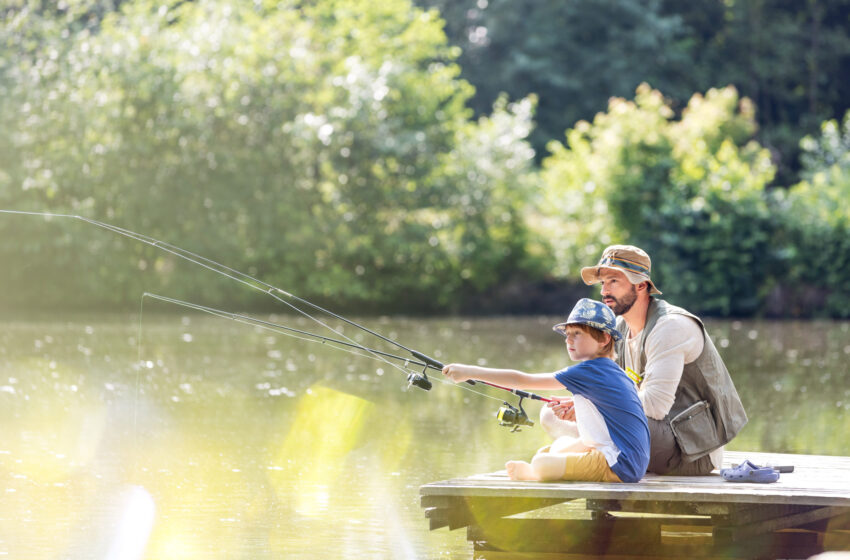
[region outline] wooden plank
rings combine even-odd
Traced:
[[[847,512],[829,519],[825,526],[824,530],[827,532],[832,532],[843,531],[850,532],[850,511]],[[850,550],[849,546],[847,550]]]
[[[467,512],[462,510],[453,510],[437,508],[429,508],[426,512],[426,516],[429,520],[429,530],[435,530],[443,527],[447,527],[451,530],[467,526],[470,521]]]
[[[489,550],[475,547],[473,556],[475,560],[600,560],[600,555],[596,554],[566,553],[536,552],[516,552]],[[635,560],[635,555],[604,554],[604,560]],[[715,560],[728,560],[718,556]]]
[[[449,525],[448,510],[437,508],[426,508],[425,512],[425,516],[429,521],[429,530],[435,530]]]
[[[758,559],[776,558],[803,559],[811,557],[809,549],[791,546],[787,556],[780,553],[773,556],[765,556],[760,554],[752,555],[752,551],[744,552],[739,555],[731,555],[727,553],[715,553],[710,550],[701,549],[694,552],[683,550],[671,549],[667,551],[652,551],[646,554],[606,554],[602,556],[595,554],[566,553],[524,552],[497,551],[474,547],[473,558],[477,560],[610,560],[663,559],[680,560],[685,557],[703,560]]]
[[[715,550],[710,547],[670,547],[646,549],[637,549],[630,553],[619,554],[607,552],[603,554],[566,552],[527,552],[492,550],[488,549],[485,543],[473,543],[473,558],[477,560],[643,560],[661,559],[678,560],[684,558],[704,560],[750,560],[757,558],[762,560],[775,559],[807,559],[823,551],[820,547],[790,543],[785,543],[778,548],[758,550],[751,547],[734,550]]]
[[[845,514],[832,518],[824,527],[825,530],[822,541],[825,550],[834,551],[850,551],[850,514]]]
[[[706,535],[681,539],[662,539],[660,533],[661,524],[651,522],[647,519],[623,518],[609,524],[584,520],[500,519],[486,527],[470,526],[467,537],[472,542],[476,559],[513,558],[585,558],[596,557],[630,559],[668,558],[672,559],[691,558],[807,558],[824,550],[815,534],[777,533],[757,536],[742,543],[719,542]]]
[[[441,508],[449,508],[456,507],[458,503],[463,502],[468,503],[479,502],[482,508],[491,503],[496,504],[499,500],[504,501],[504,498],[492,498],[471,496],[437,495],[420,495],[420,504],[422,508],[438,507]],[[568,502],[573,500],[572,499],[556,498],[534,498],[529,500],[530,502],[535,500],[541,504],[537,508]],[[533,507],[529,509],[537,509]]]
[[[719,525],[737,526],[738,527],[772,519],[780,518],[817,509],[820,509],[816,506],[805,506],[781,504],[782,505],[756,505],[746,508],[739,508],[730,513],[727,519],[717,519]]]
[[[443,495],[493,497],[520,497],[636,501],[662,501],[672,503],[782,504],[795,505],[850,507],[850,458],[842,457],[726,452],[724,462],[728,466],[747,458],[758,464],[786,464],[795,466],[795,472],[782,474],[779,481],[773,484],[733,483],[725,482],[716,474],[697,477],[681,477],[646,475],[641,482],[633,484],[591,483],[585,482],[526,482],[509,480],[503,471],[432,483],[421,487],[421,495]]]
[[[447,526],[451,530],[464,527],[472,523],[479,523],[489,519],[518,514],[562,503],[567,500],[559,498],[516,498],[512,499],[464,496],[421,496],[421,502],[425,510],[425,515],[430,521],[430,531]]]
[[[475,560],[600,560],[599,556],[594,554],[592,555],[572,553],[550,553],[532,552],[528,553],[497,551],[475,548],[474,556]],[[634,556],[612,555],[605,555],[605,560],[634,560]]]
[[[766,519],[738,526],[724,526],[716,527],[714,533],[716,538],[736,542],[760,534],[773,532],[806,524],[840,515],[846,511],[844,508],[825,507],[804,511],[783,516]]]
[[[790,559],[807,559],[824,551],[819,535],[812,533],[782,532],[755,535],[745,540],[733,542],[716,540],[712,549],[713,554],[725,556],[732,558],[752,558],[769,559],[773,558]]]
[[[492,549],[522,552],[558,552],[562,553],[575,552],[600,554],[605,553],[630,552],[636,546],[656,545],[660,543],[661,521],[649,518],[631,518],[602,521],[551,519],[501,519],[489,521],[485,526],[473,525],[468,528],[467,539],[476,542],[486,542],[488,547]]]
[[[581,559],[604,553],[606,558],[806,558],[824,550],[850,550],[850,457],[836,457],[726,452],[725,467],[747,458],[757,464],[794,465],[794,473],[783,473],[776,484],[727,483],[717,474],[699,477],[646,476],[637,484],[511,481],[503,471],[432,483],[420,487],[421,503],[432,528],[468,526],[467,537],[473,544],[475,558]],[[583,499],[591,518],[575,508],[539,512],[534,520],[505,517],[576,499]],[[551,519],[565,513],[568,519]]]
[[[734,505],[712,502],[674,502],[655,500],[587,500],[587,510],[615,512],[627,512],[676,515],[730,515],[735,509]]]
[[[564,553],[549,553],[531,552],[521,553],[517,552],[495,551],[476,548],[473,556],[475,560],[599,560],[602,558],[605,560],[635,560],[636,556],[632,555],[606,554],[602,557],[596,554]],[[729,560],[730,556],[697,556],[702,560]],[[677,551],[673,551],[668,558],[682,558]],[[644,558],[664,558],[660,555],[644,556]]]
[[[457,498],[456,496],[434,495],[420,495],[420,507],[424,508],[437,507],[449,507]]]
[[[847,494],[841,495],[832,490],[788,486],[769,489],[744,488],[744,486],[757,486],[738,484],[733,488],[730,482],[726,486],[708,485],[697,479],[706,477],[692,477],[675,485],[666,482],[662,485],[654,484],[650,478],[636,484],[618,484],[566,482],[539,483],[535,482],[495,484],[491,482],[483,484],[474,480],[451,481],[426,485],[421,488],[422,494],[437,494],[463,496],[498,497],[526,497],[572,499],[594,499],[684,502],[703,502],[749,504],[754,503],[850,507],[850,488]]]

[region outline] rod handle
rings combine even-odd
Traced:
[[[444,364],[437,360],[420,352],[411,349],[411,354],[416,358],[422,361],[428,365],[437,369],[443,370]],[[471,380],[468,380],[465,382],[471,385],[476,385],[475,381]]]

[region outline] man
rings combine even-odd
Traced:
[[[651,259],[643,250],[633,246],[615,245],[607,248],[596,266],[583,268],[580,275],[587,285],[601,284],[602,301],[618,316],[617,327],[623,336],[617,344],[618,363],[638,385],[638,393],[649,423],[651,438],[649,472],[660,474],[704,475],[721,466],[723,446],[731,440],[747,422],[746,414],[728,371],[701,321],[694,315],[653,296],[662,295],[650,278]],[[570,399],[565,399],[550,409],[545,407],[541,413],[541,423],[553,437],[564,433],[564,424],[573,419]]]

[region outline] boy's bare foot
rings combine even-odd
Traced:
[[[535,473],[531,464],[523,461],[508,461],[505,465],[508,475],[511,480],[522,480],[535,481],[539,480]]]

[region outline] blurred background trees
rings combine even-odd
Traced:
[[[546,3],[493,0],[385,0],[253,1],[68,0],[59,4],[16,0],[0,10],[0,208],[86,215],[167,241],[334,307],[370,312],[565,312],[572,297],[589,293],[578,281],[578,268],[595,262],[605,244],[624,241],[645,247],[654,258],[654,276],[668,298],[695,311],[720,315],[847,316],[848,225],[850,68],[849,1],[755,2],[617,0]],[[145,289],[209,303],[262,306],[256,295],[158,251],[72,220],[51,220],[2,215],[0,221],[2,303],[103,306],[136,301]]]
[[[531,128],[532,102],[498,103],[489,115],[473,121],[466,103],[473,89],[458,77],[457,49],[447,44],[437,12],[422,12],[401,1],[375,3],[343,0],[305,4],[300,2],[238,3],[215,1],[186,3],[130,2],[98,19],[95,2],[56,14],[25,4],[7,19],[6,44],[21,51],[33,41],[29,59],[18,59],[8,46],[3,69],[3,120],[7,132],[2,191],[3,207],[89,215],[179,245],[311,298],[330,299],[356,307],[382,309],[402,304],[410,311],[448,307],[466,292],[483,290],[530,270],[524,205],[533,193],[532,151],[524,140]],[[215,301],[244,297],[240,286],[209,281],[204,270],[184,267],[164,253],[68,221],[50,226],[8,215],[2,222],[7,260],[26,244],[27,273],[9,272],[16,297],[39,289],[32,281],[49,270],[82,269],[94,273],[74,286],[78,302],[118,302],[148,286]],[[113,245],[119,266],[104,266],[103,245]],[[28,38],[31,29],[44,29],[44,37]]]
[[[639,87],[634,102],[612,99],[608,112],[598,114],[592,124],[583,121],[567,133],[567,145],[552,144],[553,155],[544,160],[545,193],[549,199],[542,224],[562,221],[572,240],[557,252],[565,275],[578,276],[580,267],[592,263],[609,243],[628,241],[645,249],[653,257],[653,279],[671,301],[696,301],[704,311],[724,315],[756,312],[765,290],[770,290],[770,267],[774,248],[770,245],[774,225],[765,188],[775,173],[766,150],[750,139],[755,128],[751,104],[740,101],[735,89],[711,90],[704,96],[696,94],[678,120],[661,94],[645,85]]]
[[[636,87],[644,81],[663,92],[676,112],[683,110],[694,93],[732,84],[756,105],[757,140],[770,150],[782,185],[790,185],[799,169],[799,139],[814,132],[825,119],[840,118],[850,105],[850,3],[846,0],[814,0],[798,2],[779,0],[698,0],[683,2],[672,0],[573,0],[569,2],[542,2],[507,0],[417,0],[418,5],[438,7],[446,17],[446,32],[451,42],[463,49],[459,60],[463,76],[477,88],[471,105],[478,112],[487,112],[494,99],[503,91],[516,99],[533,92],[541,97],[532,141],[541,159],[548,140],[561,140],[564,130],[606,108],[609,97],[632,97]]]

